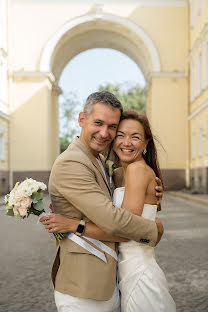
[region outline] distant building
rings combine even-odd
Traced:
[[[8,58],[9,60],[8,51],[8,1],[4,1],[0,0],[0,194],[4,194],[8,191],[9,185],[9,134],[10,117],[9,114],[9,91],[8,68]]]
[[[208,2],[204,0],[173,0],[102,0],[97,1],[89,0],[60,1],[50,0],[0,0],[0,194],[4,194],[18,181],[31,177],[47,182],[52,165],[59,152],[58,131],[58,97],[60,93],[59,78],[65,66],[75,55],[92,48],[111,48],[123,52],[135,61],[142,71],[146,81],[147,111],[154,132],[165,148],[165,154],[159,147],[160,161],[167,189],[180,189],[190,186],[192,190],[208,193]]]

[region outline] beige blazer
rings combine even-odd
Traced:
[[[61,214],[81,219],[89,220],[97,225],[107,233],[124,237],[140,242],[145,242],[152,246],[155,245],[157,238],[157,228],[155,222],[136,216],[123,209],[119,209],[113,206],[111,199],[111,191],[97,160],[83,143],[76,137],[66,151],[57,158],[52,169],[49,182],[49,191],[55,212]],[[109,300],[112,296],[115,287],[117,262],[106,253],[107,263],[104,262],[67,238],[57,243],[57,251],[52,270],[52,279],[56,290],[63,293],[82,298],[87,298],[99,300]],[[103,242],[107,245],[115,250],[115,243],[109,242]]]

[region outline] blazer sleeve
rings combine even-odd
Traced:
[[[119,209],[113,206],[112,202],[104,193],[96,181],[95,175],[93,171],[88,168],[85,164],[74,161],[67,161],[67,163],[63,162],[58,164],[53,177],[53,173],[51,178],[54,182],[54,187],[56,187],[56,191],[60,194],[77,209],[99,227],[107,233],[127,238],[138,242],[142,239],[149,243],[150,246],[155,246],[158,234],[157,227],[155,222],[135,215],[123,209]]]

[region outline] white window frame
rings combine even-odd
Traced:
[[[200,95],[202,92],[202,54],[200,50],[198,57],[198,94]]]
[[[196,127],[192,126],[192,140],[191,141],[192,145],[191,143],[192,149],[192,159],[196,159],[196,137],[195,128]]]
[[[5,161],[5,125],[0,125],[0,161]]]
[[[200,120],[198,123],[198,156],[201,157],[203,156],[203,130],[202,123]]]

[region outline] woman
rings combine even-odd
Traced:
[[[145,116],[134,111],[126,111],[122,115],[113,147],[115,153],[122,166],[114,171],[114,179],[116,188],[113,197],[113,201],[116,207],[124,207],[134,214],[154,220],[156,215],[157,207],[157,199],[155,196],[156,176],[161,179],[160,171],[157,160],[157,154],[154,141],[148,121]],[[121,293],[121,311],[126,312],[145,312],[149,311],[154,312],[164,311],[172,312],[176,311],[175,303],[169,293],[167,283],[164,274],[156,262],[153,248],[149,246],[122,238],[111,236],[105,233],[94,224],[87,223],[85,231],[85,236],[102,240],[119,242],[119,251],[118,270],[119,286]],[[71,220],[71,224],[74,224],[71,229],[72,233],[76,229],[78,220]]]

